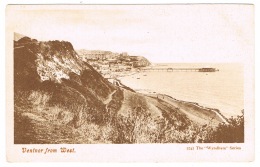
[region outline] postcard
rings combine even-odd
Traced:
[[[181,4],[143,5],[8,5],[6,9],[6,117],[7,161],[12,162],[159,162],[209,162],[216,161],[221,162],[254,161],[254,135],[255,131],[254,88],[254,6],[250,4]]]

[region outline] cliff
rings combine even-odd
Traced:
[[[106,110],[115,111],[103,103],[111,93],[115,92],[120,95],[122,92],[106,80],[88,64],[80,60],[75,52],[71,43],[63,41],[52,41],[40,42],[33,40],[28,37],[24,37],[15,42],[14,50],[14,93],[15,99],[14,103],[15,107],[15,143],[50,143],[55,142],[55,134],[57,140],[62,140],[63,136],[57,134],[61,133],[61,129],[66,130],[73,127],[76,128],[83,122],[85,117],[95,122],[100,123],[104,118]],[[55,127],[59,127],[55,133],[51,132]],[[114,104],[114,108],[121,104]],[[114,103],[112,101],[110,105]]]

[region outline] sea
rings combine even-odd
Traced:
[[[219,109],[222,114],[228,118],[232,116],[241,115],[244,108],[244,72],[242,64],[227,63],[223,64],[191,64],[187,63],[177,64],[170,63],[166,64],[153,64],[152,67],[155,68],[216,68],[220,71],[212,72],[182,72],[152,71],[140,72],[120,78],[121,82],[127,86],[138,91],[158,93],[166,94],[180,100],[192,102],[195,102],[202,106],[212,108]]]

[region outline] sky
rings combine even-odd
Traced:
[[[101,50],[106,50],[114,52],[127,52],[131,55],[137,55],[144,56],[153,62],[164,62],[173,63],[184,62],[188,63],[195,62],[242,62],[246,60],[247,56],[252,55],[254,42],[254,17],[253,6],[237,5],[105,5],[57,6],[54,5],[50,6],[8,6],[6,11],[7,15],[6,21],[11,23],[6,28],[36,39],[45,41],[52,40],[62,40],[72,42],[74,49]]]

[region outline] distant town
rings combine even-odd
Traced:
[[[131,56],[126,52],[119,53],[115,53],[110,51],[94,50],[83,50],[85,49],[77,51],[77,52],[81,59],[86,62],[90,64],[96,70],[105,78],[110,79],[115,79],[122,76],[129,75],[130,75],[137,72],[144,71],[142,72],[153,71],[164,71],[171,72],[175,71],[190,72],[216,72],[220,69],[206,67],[208,68],[175,68],[167,67],[169,68],[163,67],[154,67],[150,66],[151,64],[145,57],[141,56]]]
[[[151,64],[147,59],[142,56],[131,56],[126,52],[119,53],[115,53],[110,51],[92,50],[80,50],[76,52],[78,53],[78,54],[82,59],[83,61],[87,62],[104,77],[107,78],[114,78],[125,75],[126,73],[137,72],[140,68],[148,66]]]

